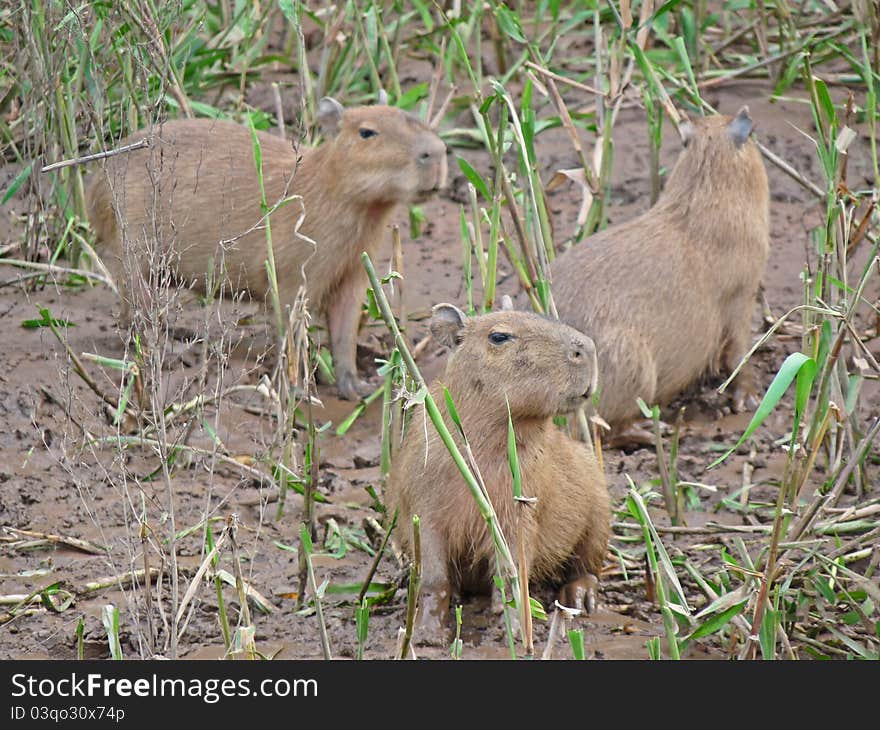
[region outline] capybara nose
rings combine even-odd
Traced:
[[[433,162],[440,162],[441,159],[445,159],[447,147],[441,138],[434,135],[423,141],[423,146],[418,156],[419,162],[425,164]]]
[[[446,186],[447,174],[447,161],[446,157],[447,147],[443,141],[438,138],[422,149],[417,157],[418,163],[421,168],[428,171],[432,178],[431,185],[432,189],[438,190]]]
[[[577,338],[572,340],[568,353],[568,357],[569,361],[575,364],[590,364],[595,353],[595,348],[592,342],[585,338],[583,339]]]
[[[583,395],[586,397],[596,392],[598,385],[598,361],[594,342],[589,337],[573,338],[567,356],[570,363],[580,368],[584,369],[585,374],[589,374],[590,379],[590,383]]]

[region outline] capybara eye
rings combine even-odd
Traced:
[[[512,335],[506,333],[500,332],[492,332],[489,336],[489,340],[494,344],[501,344],[511,339],[512,339]]]
[[[361,138],[366,139],[376,135],[377,133],[376,131],[368,128],[359,128],[359,134]]]

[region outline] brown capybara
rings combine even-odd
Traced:
[[[328,141],[316,148],[295,147],[277,136],[259,132],[266,200],[269,207],[290,196],[302,196],[276,208],[270,219],[281,307],[291,305],[304,278],[310,309],[325,314],[340,396],[353,399],[368,390],[356,371],[356,339],[367,281],[360,258],[362,250],[375,256],[394,206],[424,201],[445,185],[447,169],[445,144],[434,131],[408,112],[385,105],[344,108],[329,96],[319,103],[319,123]],[[204,291],[209,270],[222,273],[231,287],[265,301],[268,293],[266,229],[250,129],[227,121],[194,119],[171,121],[123,140],[124,145],[148,137],[150,147],[111,157],[105,162],[106,174],[97,174],[87,193],[90,218],[123,298],[123,321],[128,321],[130,304],[148,301],[146,280],[158,267]]]
[[[442,386],[449,390],[499,522],[513,554],[517,555],[516,507],[508,456],[508,401],[515,433],[524,496],[537,498],[534,505],[523,510],[528,577],[536,581],[551,579],[562,583],[561,599],[568,605],[581,604],[588,612],[594,609],[600,573],[610,534],[610,503],[606,483],[592,449],[572,439],[555,425],[552,416],[576,409],[596,388],[596,357],[592,340],[570,327],[532,313],[501,311],[470,318],[451,304],[435,305],[429,329],[436,340],[452,349],[444,374],[429,389],[461,449],[458,431],[448,414]],[[493,540],[470,491],[433,426],[425,421],[424,406],[418,406],[392,467],[386,495],[390,511],[399,508],[398,531],[403,546],[411,552],[412,515],[420,516],[422,581],[418,625],[414,640],[421,643],[443,643],[452,589],[488,590],[494,557]]]
[[[636,401],[639,396],[648,404],[665,404],[701,376],[732,371],[749,349],[751,317],[769,249],[769,200],[767,176],[758,147],[750,137],[753,125],[746,106],[734,117],[715,115],[683,124],[682,135],[685,145],[655,206],[632,221],[606,228],[557,257],[551,266],[552,288],[560,319],[590,336],[596,344],[599,363],[599,414],[617,430],[624,428],[641,413]],[[733,400],[734,410],[742,410],[755,394],[754,374],[747,363],[736,379]]]

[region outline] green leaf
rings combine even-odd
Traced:
[[[321,347],[318,351],[315,358],[315,362],[319,369],[327,380],[328,384],[332,385],[336,383],[336,379],[333,364],[332,355],[326,347]]]
[[[103,625],[107,633],[111,658],[115,660],[121,660],[123,657],[119,637],[119,610],[114,604],[108,604],[102,607],[101,615]]]
[[[460,417],[458,413],[451,395],[446,386],[443,386],[444,397],[447,409],[451,419],[456,426],[463,439],[465,437]]]
[[[680,14],[680,20],[681,30],[684,36],[687,46],[691,53],[695,53],[697,48],[697,31],[695,19],[692,10],[688,7],[683,7]],[[687,61],[686,66],[690,65]]]
[[[115,426],[120,424],[120,423],[129,403],[133,386],[136,380],[136,378],[133,374],[129,379],[118,402],[116,411],[114,415],[113,423]],[[218,441],[215,434],[215,442]]]
[[[407,406],[414,405],[423,404],[429,392],[427,386],[422,386],[415,394],[408,399]]]
[[[518,458],[515,435],[509,403],[506,398],[507,403],[508,417],[508,460],[513,482],[513,494],[514,498],[518,498],[522,496],[522,481],[520,468]]]
[[[499,29],[511,38],[521,43],[528,43],[518,17],[513,11],[504,5],[498,4],[495,9],[495,16],[498,23]]]
[[[409,221],[411,238],[416,239],[420,237],[422,228],[427,221],[427,218],[422,208],[418,206],[411,206],[409,209]]]
[[[626,500],[627,506],[630,513],[643,527],[647,527],[659,561],[659,566],[665,574],[677,597],[680,606],[689,607],[683,590],[679,581],[672,562],[651,519],[643,499],[634,487],[630,487]],[[684,615],[689,615],[676,605],[675,610]]]
[[[741,612],[747,604],[747,600],[734,605],[722,612],[714,615],[700,626],[685,639],[687,640],[696,639],[716,633],[732,619]]]
[[[296,10],[294,0],[279,0],[278,4],[286,18],[293,24],[297,26],[298,20],[298,15]]]
[[[304,485],[302,480],[297,478],[292,474],[287,472],[286,486],[299,494],[303,495],[305,491]],[[325,503],[329,503],[329,499],[324,495],[315,489],[312,494],[315,502]],[[282,470],[277,464],[272,469],[273,478],[278,481],[281,478]],[[172,452],[176,455],[178,451]]]
[[[428,94],[429,86],[429,82],[424,82],[414,86],[396,100],[396,106],[403,109],[410,110],[417,102]]]
[[[576,660],[585,660],[584,637],[583,629],[573,629],[568,631],[568,637],[572,650],[573,655]]]
[[[652,407],[648,407],[644,400],[640,397],[637,397],[636,402],[639,407],[645,418],[654,418],[657,414],[658,407],[656,405]]]
[[[545,312],[549,311],[550,284],[548,280],[540,276],[534,283],[535,288],[538,294],[539,300]]]
[[[382,320],[382,316],[373,290],[371,288],[367,290],[367,309],[369,317],[374,320]]]
[[[836,114],[833,102],[825,82],[814,76],[814,83],[818,100],[826,122],[830,126],[832,122],[836,119]]]
[[[21,326],[28,329],[34,329],[44,327],[71,327],[76,325],[68,320],[53,318],[51,316],[50,310],[46,308],[37,308],[40,315],[40,319],[29,319],[22,321]]]
[[[630,48],[640,68],[652,91],[653,96],[658,99],[663,99],[666,95],[661,83],[657,77],[652,64],[642,50],[634,40],[629,41]]]
[[[680,37],[676,37],[674,40],[674,45],[687,74],[691,89],[696,93],[698,93],[698,87],[690,61],[687,49],[685,45],[684,39]]]
[[[300,537],[304,552],[310,556],[313,551],[313,546],[310,531],[307,525],[303,524],[302,523],[300,531]]]
[[[765,612],[759,631],[759,642],[763,658],[767,660],[775,659],[775,652],[777,628],[779,612],[768,607]]]
[[[814,587],[825,599],[829,603],[833,605],[837,603],[837,598],[833,590],[826,579],[821,577],[813,579],[812,583]]]
[[[33,160],[29,165],[20,171],[7,189],[0,203],[1,204],[5,204],[14,196],[31,174],[34,164]]]
[[[264,180],[262,160],[262,148],[255,128],[252,121],[248,119],[251,135],[254,161],[259,183],[261,195],[261,209],[264,215],[269,212],[269,206],[267,205],[264,184]]]
[[[189,100],[190,108],[196,113],[208,118],[215,119],[219,119],[228,118],[224,111],[214,106],[195,100]],[[173,97],[169,96],[168,101],[169,105],[179,108],[178,102]]]
[[[682,0],[671,0],[663,5],[646,21],[645,25],[649,27],[660,17],[672,10],[682,2]]]
[[[872,652],[859,642],[857,642],[831,626],[828,626],[829,631],[836,636],[839,640],[853,651],[864,659],[873,660],[877,660],[880,655],[876,652]]]
[[[476,170],[462,157],[456,156],[460,168],[466,177],[487,201],[492,202],[492,196],[486,183]]]
[[[369,604],[365,596],[360,607],[356,607],[356,629],[358,645],[358,658],[363,660],[363,650],[368,636],[369,610]]]
[[[547,614],[539,600],[532,596],[529,596],[530,610],[532,617],[538,620],[547,621]]]
[[[460,60],[464,66],[472,85],[475,90],[478,90],[480,86],[477,80],[470,62],[468,52],[462,39],[455,26],[455,22],[447,22],[446,26],[447,30],[451,35]]]
[[[788,356],[774,378],[745,431],[735,445],[708,466],[708,469],[712,469],[725,460],[759,427],[783,397],[795,376],[799,378],[797,389],[795,417],[795,428],[798,424],[816,372],[816,361],[802,353],[795,352]]]

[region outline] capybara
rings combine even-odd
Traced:
[[[462,442],[447,410],[443,386],[449,390],[499,522],[514,556],[517,552],[516,509],[523,515],[528,577],[533,581],[554,580],[562,584],[561,598],[569,605],[581,604],[588,612],[594,608],[598,581],[610,534],[610,505],[606,482],[591,448],[571,438],[553,423],[553,416],[577,409],[596,389],[596,356],[592,340],[570,327],[529,312],[500,311],[470,318],[450,303],[435,305],[429,329],[436,340],[452,349],[443,376],[431,384],[430,391],[461,449]],[[386,495],[390,510],[399,508],[398,531],[401,543],[411,553],[412,515],[420,516],[422,583],[416,642],[441,644],[446,635],[450,597],[453,589],[486,590],[492,585],[493,540],[474,499],[433,425],[425,422],[424,406],[417,407],[393,464]],[[514,428],[524,496],[537,498],[535,504],[524,509],[514,501],[508,454],[508,402]]]
[[[648,404],[665,404],[703,375],[732,371],[749,348],[751,317],[769,249],[769,200],[767,176],[758,146],[750,137],[754,125],[745,106],[734,117],[713,115],[682,125],[684,147],[656,204],[639,217],[596,233],[557,257],[551,266],[552,288],[560,319],[590,336],[597,347],[600,380],[598,413],[618,431],[624,428],[641,413],[636,401],[639,396]],[[733,407],[739,411],[755,399],[754,375],[748,362],[735,380]]]
[[[360,259],[362,250],[374,256],[381,243],[394,206],[424,201],[446,184],[446,146],[439,136],[416,117],[400,109],[381,104],[346,109],[327,96],[319,102],[319,124],[328,141],[314,148],[300,147],[269,133],[259,133],[266,200],[269,207],[290,196],[302,196],[275,209],[270,219],[281,307],[292,304],[304,277],[310,309],[325,314],[340,396],[353,399],[367,391],[356,370],[356,339],[367,281]],[[148,138],[151,146],[106,159],[105,174],[96,174],[87,192],[89,215],[123,298],[122,320],[128,321],[130,303],[147,301],[149,268],[161,268],[204,291],[209,270],[226,274],[224,280],[236,291],[249,291],[253,297],[267,302],[267,235],[250,129],[228,121],[192,119],[171,121],[133,135],[121,145]]]

